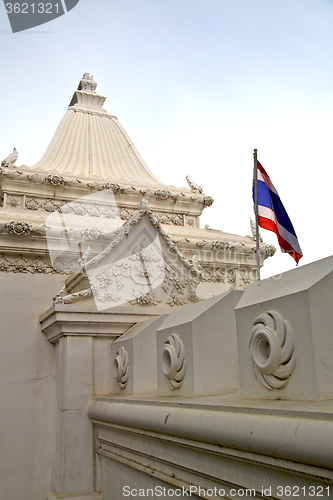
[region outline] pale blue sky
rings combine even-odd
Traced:
[[[276,187],[295,227],[304,255],[300,265],[332,254],[333,235],[328,226],[331,217],[333,83],[333,0],[96,0],[80,0],[79,4],[67,14],[49,23],[25,32],[12,34],[4,7],[0,7],[0,32],[2,79],[2,98],[0,128],[0,155],[2,160],[16,146],[20,155],[17,163],[31,165],[42,156],[84,72],[91,72],[98,84],[97,91],[107,97],[105,108],[119,118],[152,171],[164,182],[183,186],[187,174],[215,199],[214,205],[204,211],[201,224],[239,234],[250,234],[249,218],[252,214],[251,188],[253,148],[258,148],[258,156]],[[290,256],[280,255],[267,261],[262,275],[267,276],[295,267]],[[275,235],[262,230],[265,241],[277,244]]]

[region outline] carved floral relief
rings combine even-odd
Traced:
[[[6,207],[19,208],[23,208],[23,196],[11,195],[7,195],[6,200]]]
[[[10,221],[4,224],[4,226],[8,233],[15,235],[27,235],[31,234],[32,230],[32,225],[24,221]]]
[[[40,256],[34,257],[29,257],[21,255],[17,256],[8,255],[0,254],[0,271],[9,272],[19,272],[35,274],[36,273],[42,273],[46,274],[50,273],[54,273],[58,272],[51,266],[51,264],[48,259],[44,258]]]
[[[164,262],[162,256],[154,244],[145,239],[144,234],[132,250],[131,254],[116,261],[110,266],[104,267],[102,272],[93,273],[88,277],[93,290],[95,298],[102,303],[107,301],[124,303],[124,300],[133,304],[150,305],[155,305],[160,301],[153,290],[157,283],[161,283],[164,278]]]

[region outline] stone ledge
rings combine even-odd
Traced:
[[[64,336],[71,335],[98,336],[118,337],[138,322],[158,316],[166,313],[166,309],[161,307],[151,308],[135,306],[121,307],[115,307],[107,311],[98,312],[94,306],[89,306],[75,305],[74,309],[72,304],[55,304],[40,316],[40,322],[42,326],[42,332],[46,335],[49,342],[54,343]]]
[[[210,407],[194,408],[187,408],[185,403],[177,406],[163,403],[153,404],[119,402],[114,399],[106,400],[95,399],[89,405],[87,410],[90,418],[96,422],[103,422],[155,432],[162,434],[218,445],[229,448],[310,465],[327,469],[333,469],[332,449],[333,445],[333,421],[329,419],[322,419],[316,413],[302,416],[296,411],[294,417],[290,411],[284,416],[282,411],[263,414],[255,409]]]
[[[95,492],[89,493],[62,496],[57,494],[56,492],[52,491],[53,492],[49,492],[46,496],[46,500],[103,500],[103,495],[100,493]]]

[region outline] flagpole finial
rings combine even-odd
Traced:
[[[257,149],[254,149],[253,155],[254,159],[254,174],[253,178],[254,186],[254,204],[255,214],[256,236],[256,250],[257,272],[257,280],[260,281],[260,258],[259,235],[259,227],[258,204],[258,174],[257,167],[258,163],[257,158]]]

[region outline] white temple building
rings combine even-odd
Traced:
[[[214,202],[188,175],[188,188],[165,185],[151,172],[117,118],[103,109],[104,97],[97,94],[93,77],[85,73],[44,155],[35,166],[16,166],[17,150],[2,161],[0,170],[1,202],[0,213],[1,341],[0,500],[120,500],[127,497],[236,498],[333,498],[333,366],[332,304],[333,294],[333,256],[280,276],[256,283],[256,261],[254,236],[240,236],[200,226],[200,213]],[[274,254],[275,248],[260,242],[260,263]]]

